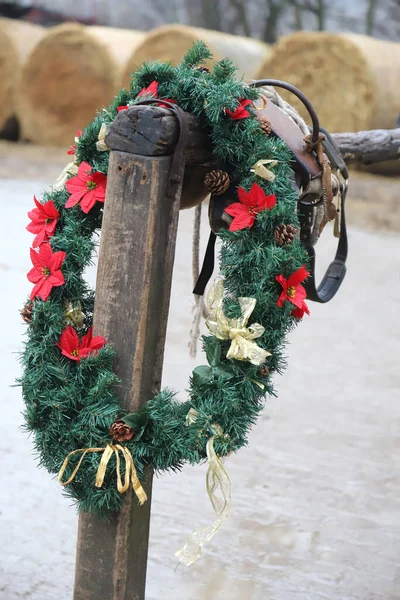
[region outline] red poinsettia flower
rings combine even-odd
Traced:
[[[244,108],[247,106],[251,104],[252,102],[251,100],[243,99],[239,99],[239,106],[233,111],[228,110],[230,109],[225,109],[225,113],[229,116],[230,116],[232,120],[240,120],[246,118],[250,116],[250,112],[249,112]]]
[[[256,216],[260,211],[273,208],[276,203],[276,196],[272,194],[267,196],[261,187],[256,183],[253,184],[249,192],[247,192],[241,187],[238,188],[238,196],[240,202],[229,205],[225,210],[225,212],[234,218],[234,219],[229,228],[230,232],[253,227]]]
[[[66,187],[71,195],[65,205],[66,209],[72,207],[79,203],[83,212],[87,214],[92,209],[96,202],[104,202],[105,199],[107,176],[99,172],[92,173],[92,168],[88,163],[82,162],[78,169],[78,175],[69,179],[66,183]]]
[[[153,97],[157,99],[158,99],[158,83],[157,81],[153,81],[147,88],[143,88],[139,93],[136,98],[142,97],[146,98],[147,97]],[[172,103],[176,103],[176,101],[172,99],[166,98],[165,100]],[[168,107],[166,105],[159,101],[158,106],[164,107]]]
[[[50,237],[54,235],[55,230],[59,214],[52,200],[50,200],[43,204],[40,203],[34,195],[34,201],[37,207],[29,212],[27,216],[31,219],[31,223],[25,228],[31,233],[36,234],[32,246],[36,248],[42,245],[41,244],[48,241]]]
[[[79,362],[83,358],[87,358],[91,354],[97,354],[97,351],[107,343],[104,338],[100,336],[92,337],[92,327],[88,330],[87,334],[82,337],[81,342],[75,329],[71,326],[67,326],[64,330],[57,345],[62,351],[63,355],[71,359]]]
[[[281,307],[285,301],[289,301],[297,307],[292,311],[292,315],[298,318],[302,318],[305,313],[310,314],[307,304],[305,302],[306,294],[306,290],[301,284],[310,274],[303,265],[287,279],[282,274],[276,277],[276,279],[282,287],[282,292],[276,306]]]
[[[78,140],[81,136],[83,132],[81,131],[83,130],[78,130],[76,133],[75,140],[75,144],[71,145],[68,151],[67,152],[68,155],[75,155],[76,153],[76,144]]]
[[[45,243],[40,246],[39,252],[34,251],[31,247],[30,252],[31,259],[34,266],[29,272],[27,276],[29,281],[35,284],[30,296],[31,301],[37,296],[46,302],[53,287],[61,286],[65,283],[64,276],[60,269],[67,252],[59,251],[53,253],[49,243]]]

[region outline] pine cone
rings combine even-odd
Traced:
[[[32,320],[33,308],[33,302],[29,301],[25,304],[25,305],[20,311],[21,316],[25,323],[30,324]]]
[[[259,369],[258,373],[260,377],[264,378],[268,377],[270,372],[268,367],[267,366],[263,366]]]
[[[275,227],[274,234],[274,238],[276,245],[281,246],[292,243],[293,240],[298,230],[292,225],[287,225],[283,224]]]
[[[199,66],[201,67],[197,67],[196,71],[197,70],[201,72],[205,72],[210,73],[210,69],[204,66]]]
[[[213,170],[206,174],[204,181],[205,186],[210,193],[217,196],[222,194],[226,192],[229,187],[230,183],[230,178],[228,173],[224,171],[220,170]]]
[[[118,420],[113,423],[109,431],[110,435],[114,438],[115,441],[119,442],[123,442],[128,441],[132,438],[134,434],[134,430],[122,420]]]
[[[262,130],[266,135],[270,135],[272,130],[271,124],[269,120],[266,116],[261,116],[258,120]]]

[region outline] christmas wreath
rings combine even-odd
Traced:
[[[111,106],[101,111],[87,128],[79,133],[68,153],[75,157],[51,189],[30,210],[28,230],[35,235],[30,253],[33,266],[27,277],[34,287],[21,314],[29,325],[22,358],[23,366],[22,384],[27,429],[34,434],[34,444],[41,463],[51,474],[58,474],[66,494],[76,502],[80,510],[105,515],[120,508],[123,493],[131,482],[141,502],[146,498],[139,482],[147,465],[158,471],[179,469],[186,462],[193,464],[208,458],[211,467],[210,488],[215,477],[223,488],[227,477],[219,459],[238,450],[247,443],[247,434],[263,407],[265,395],[274,393],[271,376],[285,367],[284,346],[286,336],[308,311],[304,282],[308,276],[308,255],[298,236],[297,193],[292,180],[292,152],[281,139],[268,135],[268,123],[257,118],[254,104],[260,92],[235,78],[235,68],[227,58],[216,63],[211,71],[202,66],[212,55],[201,41],[188,52],[180,65],[146,63],[133,75],[130,90],[122,90]],[[207,299],[209,334],[202,338],[207,365],[196,367],[190,378],[187,402],[176,401],[173,390],[163,390],[138,414],[123,414],[114,390],[118,382],[113,370],[114,351],[104,338],[92,334],[94,294],[82,277],[95,247],[94,233],[101,228],[109,157],[105,136],[117,113],[145,98],[158,98],[173,103],[202,120],[210,132],[214,156],[222,162],[228,181],[214,174],[209,177],[216,193],[226,190],[226,183],[236,186],[237,200],[225,209],[231,225],[217,233],[222,242],[219,260],[221,277],[211,287]],[[268,164],[268,176],[259,167]]]

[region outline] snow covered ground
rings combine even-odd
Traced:
[[[283,377],[277,378],[278,399],[270,398],[250,437],[250,445],[224,463],[232,481],[233,514],[193,566],[177,568],[174,554],[194,527],[209,524],[213,514],[205,491],[206,466],[186,467],[180,475],[163,475],[154,484],[147,600],[356,600],[398,600],[400,596],[400,463],[399,459],[400,401],[400,330],[399,319],[400,275],[400,234],[364,232],[353,227],[350,232],[350,253],[348,275],[337,298],[326,306],[311,304],[311,314],[290,337],[289,366]],[[0,446],[1,476],[0,499],[0,600],[72,600],[77,516],[54,479],[37,467],[31,452],[32,443],[21,429],[22,398],[19,387],[11,387],[20,370],[17,357],[25,327],[17,313],[31,287],[25,276],[30,266],[28,249],[32,236],[25,231],[27,210],[31,208],[33,193],[39,194],[48,182],[29,179],[0,179],[0,244],[1,328],[0,345],[1,393]],[[190,277],[191,211],[181,214],[163,382],[183,392],[194,363],[188,358],[186,348],[191,315]],[[320,263],[328,263],[335,242],[326,235],[319,249]],[[207,232],[204,226],[202,240],[205,244]]]

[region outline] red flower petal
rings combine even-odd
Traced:
[[[310,274],[306,269],[304,265],[302,265],[299,269],[292,274],[288,279],[288,287],[293,286],[297,287],[296,286],[305,280]]]
[[[41,289],[43,285],[44,281],[44,277],[42,277],[38,283],[34,286],[30,295],[30,299],[33,300],[34,300],[35,297],[41,297]]]
[[[58,251],[53,254],[52,255],[49,261],[48,267],[50,270],[52,274],[60,268],[66,256],[66,252],[62,251]]]
[[[281,274],[277,276],[276,275],[276,280],[279,282],[283,289],[283,290],[276,304],[277,304],[278,307],[282,307],[284,302],[287,298],[287,287],[288,287],[286,278]]]
[[[28,272],[27,276],[28,280],[32,283],[37,283],[42,280],[44,276],[43,275],[41,271],[41,270],[36,267],[34,267]]]
[[[59,217],[59,213],[55,206],[53,201],[51,200],[50,200],[45,203],[42,206],[43,211],[47,219],[56,219]]]
[[[52,219],[54,220],[50,220],[46,225],[45,223],[44,230],[45,232],[48,237],[52,237],[54,234],[55,229],[57,224],[57,219]]]
[[[250,208],[253,204],[249,193],[243,188],[239,186],[238,189],[238,196],[240,203]]]
[[[251,228],[254,224],[255,220],[254,216],[247,212],[248,213],[243,213],[234,219],[229,228],[229,231],[236,231],[241,230],[247,228]]]
[[[105,195],[107,180],[107,176],[99,172],[95,172],[95,173],[91,175],[87,180],[92,181],[97,184],[95,189],[98,194],[102,194]]]
[[[240,215],[244,213],[249,215],[249,210],[240,203],[234,203],[225,208],[225,212],[229,215],[233,217],[239,216]]]
[[[43,301],[47,300],[51,292],[53,286],[51,284],[48,280],[48,279],[44,278],[41,284],[36,285],[40,286],[40,290],[36,293],[36,296],[40,297]]]
[[[47,281],[54,287],[57,287],[64,284],[65,282],[64,276],[60,269],[58,270],[53,273],[47,277]]]
[[[65,205],[65,208],[70,208],[74,206],[80,202],[82,198],[85,194],[85,190],[80,190],[80,191],[70,196]]]
[[[40,213],[41,211],[42,213],[43,206],[41,202],[39,201],[38,200],[34,194],[34,201],[36,206]]]
[[[106,344],[106,340],[101,336],[96,336],[92,338],[90,344],[90,349],[93,350],[97,350],[101,348]]]
[[[49,244],[43,244],[40,248],[39,252],[37,252],[31,248],[30,251],[30,257],[33,265],[39,269],[43,268],[48,267],[48,261],[50,260],[52,252]]]
[[[82,210],[87,215],[96,203],[96,197],[94,189],[86,194],[85,195],[82,199],[80,205],[80,206]]]
[[[37,248],[41,246],[43,243],[47,242],[49,238],[46,232],[45,226],[44,228],[41,228],[41,229],[35,237],[33,241],[32,246],[33,248]]]
[[[287,299],[293,304],[299,308],[303,307],[304,300],[306,297],[306,291],[304,287],[299,284],[296,286],[292,286],[295,290],[294,296],[293,297],[289,296],[288,297]]]
[[[249,117],[250,113],[246,110],[245,111],[245,107],[251,104],[251,100],[240,99],[239,101],[239,105],[233,112],[228,109],[225,110],[226,114],[232,118],[234,120],[238,120]]]
[[[153,96],[158,99],[158,83],[157,81],[153,81],[148,87],[142,89],[137,96],[137,98],[144,96]]]
[[[88,331],[82,338],[80,345],[83,348],[87,348],[91,345],[90,344],[92,337],[92,326],[91,326]]]
[[[78,350],[79,344],[79,338],[77,333],[72,326],[67,326],[64,330],[57,345],[64,351],[62,353],[70,358],[77,358],[71,356],[72,352]]]
[[[273,193],[272,195],[265,196],[263,206],[259,208],[268,209],[272,209],[276,204],[276,197]]]
[[[33,226],[41,228],[45,222],[47,218],[43,215],[39,214],[37,209],[34,209],[28,212],[28,216],[31,220],[31,223],[27,226],[27,230],[33,232],[29,228]]]
[[[251,187],[249,192],[249,196],[251,200],[251,204],[260,207],[262,207],[266,196],[264,191],[257,183],[253,183]]]
[[[79,166],[78,169],[78,173],[77,177],[83,182],[86,184],[86,182],[91,174],[92,174],[92,168],[90,164],[86,162],[82,161]],[[70,181],[75,178],[71,178],[71,179],[67,181]]]

